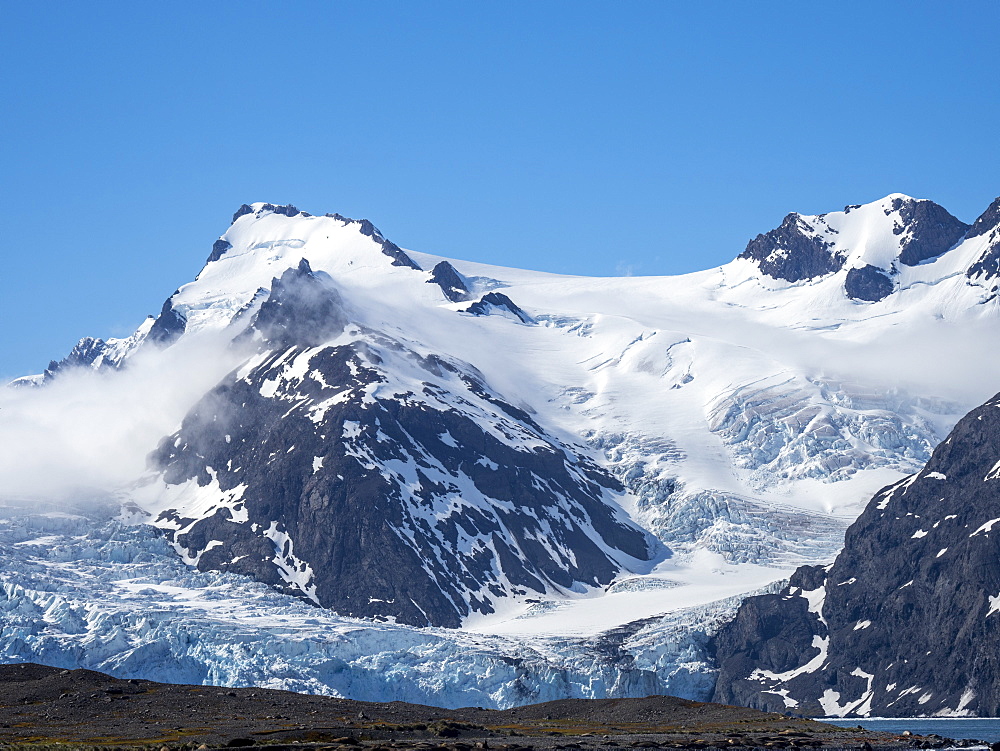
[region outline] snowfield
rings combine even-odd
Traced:
[[[915,238],[937,237],[913,218],[925,203],[898,194],[848,211],[786,220],[794,240],[811,243],[837,269],[792,281],[761,272],[766,263],[787,264],[798,246],[777,241],[766,262],[743,256],[720,268],[677,277],[609,278],[570,277],[448,260],[464,289],[435,283],[429,272],[448,259],[396,247],[367,223],[262,204],[243,207],[196,279],[173,294],[155,324],[147,320],[132,338],[84,347],[58,374],[27,379],[1,396],[0,436],[11,449],[0,461],[3,554],[0,659],[94,668],[126,677],[286,688],[374,700],[499,707],[566,697],[642,696],[657,692],[706,699],[715,680],[704,642],[748,593],[777,590],[796,565],[830,562],[843,544],[843,534],[876,490],[918,470],[959,417],[994,393],[1000,356],[995,275],[986,268],[997,232],[970,233],[928,258],[914,256]],[[624,486],[602,499],[662,547],[648,562],[608,553],[621,567],[612,584],[523,591],[506,582],[494,613],[471,613],[456,631],[346,618],[306,603],[313,578],[293,539],[276,528],[259,530],[273,542],[290,595],[234,574],[192,569],[220,538],[197,550],[170,544],[159,531],[186,529],[224,508],[234,524],[253,525],[240,502],[245,488],[223,488],[212,482],[170,483],[161,472],[142,475],[145,458],[227,371],[240,381],[266,360],[266,354],[243,355],[229,343],[241,335],[263,347],[253,326],[278,278],[302,263],[335,291],[351,337],[374,332],[425,358],[433,356],[476,369],[496,395],[541,427],[519,436],[509,425],[503,440],[529,451],[541,438],[596,462]],[[263,399],[288,398],[307,380],[334,387],[293,357],[258,392]],[[382,358],[391,375],[364,398],[391,399],[420,382],[420,373]],[[100,456],[112,456],[104,473],[91,447],[94,421],[107,426]],[[347,397],[337,395],[309,407],[317,425]],[[868,288],[872,301],[847,295],[863,270]],[[45,440],[23,438],[44,418],[52,422]],[[487,405],[474,418],[485,429],[497,431]],[[344,434],[342,452],[365,454],[354,436]],[[79,476],[98,503],[80,503]],[[60,478],[34,483],[51,466],[61,466]],[[309,455],[311,473],[324,472],[328,461]],[[170,396],[153,409],[156,382]],[[441,433],[443,445],[458,447],[450,433]]]

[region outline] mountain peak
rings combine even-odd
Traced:
[[[300,215],[311,216],[305,212],[301,212],[294,206],[290,204],[282,206],[261,202],[249,204],[243,204],[233,215],[232,223],[235,224],[237,220],[244,216],[252,214],[259,218],[264,213],[272,213],[292,217]]]
[[[307,260],[303,257],[297,266],[287,268],[280,277],[273,279],[269,296],[262,304],[249,328],[240,337],[250,338],[277,349],[293,346],[312,347],[337,336],[347,324],[347,317],[343,310],[343,302],[339,293],[322,275],[314,272]]]
[[[900,237],[900,248],[899,259],[904,265],[913,266],[940,255],[953,247],[969,231],[969,226],[952,215],[944,208],[930,200],[912,198],[895,194],[887,199],[891,199],[889,207],[883,209],[886,216],[897,215],[893,228],[893,233]]]
[[[838,271],[843,265],[845,258],[840,254],[831,251],[832,243],[815,230],[802,215],[793,212],[786,216],[779,227],[758,236],[749,242],[746,249],[739,257],[755,262],[763,273],[774,278],[794,282],[823,276]]]
[[[470,291],[464,277],[447,261],[442,261],[435,265],[427,282],[440,286],[446,298],[452,302],[462,302],[470,299]]]
[[[897,273],[898,265],[915,266],[947,252],[964,237],[969,227],[933,201],[917,199],[901,193],[894,193],[874,202],[846,206],[843,211],[812,216],[793,213],[787,215],[779,227],[754,238],[739,257],[754,262],[765,276],[794,283],[817,280],[845,270],[845,292],[851,298],[872,301],[880,300],[892,292],[893,283],[890,277]]]
[[[967,234],[968,238],[978,237],[986,234],[996,229],[1000,224],[1000,197],[997,197],[983,213],[975,221],[971,226]]]
[[[399,246],[386,238],[372,222],[366,219],[356,220],[337,213],[327,213],[320,218],[333,219],[346,225],[359,224],[358,231],[381,246],[382,253],[392,258],[392,265],[422,270]],[[250,215],[258,219],[267,214],[274,214],[293,218],[297,217],[310,218],[314,215],[302,211],[290,204],[282,206],[269,203],[258,202],[250,204],[243,204],[233,215],[233,226],[242,217]],[[225,237],[217,241],[209,258],[209,262],[217,260],[232,246]]]
[[[967,276],[971,279],[985,280],[994,279],[1000,275],[1000,197],[997,197],[983,214],[978,217],[969,230],[966,237],[970,239],[985,238],[985,247],[980,253],[977,259],[968,269]]]

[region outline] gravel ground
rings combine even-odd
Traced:
[[[88,670],[65,670],[28,663],[0,666],[0,747],[60,744],[60,748],[91,746],[148,746],[157,750],[196,749],[265,745],[277,749],[342,748],[346,751],[385,751],[402,748],[417,751],[526,751],[533,749],[679,748],[692,749],[866,749],[942,748],[951,745],[946,738],[895,735],[836,727],[806,719],[724,705],[695,702],[664,695],[640,699],[564,700],[504,710],[465,708],[453,710],[397,702],[371,703],[263,689],[162,684],[143,680],[121,680]]]

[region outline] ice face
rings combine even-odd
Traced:
[[[706,635],[732,614],[740,598],[730,598],[584,638],[506,637],[443,629],[422,629],[342,617],[233,574],[196,572],[179,560],[167,542],[149,526],[62,512],[38,513],[7,507],[0,518],[0,552],[8,563],[0,576],[0,661],[32,661],[68,668],[84,667],[120,676],[184,683],[277,688],[375,701],[401,700],[446,707],[479,706],[500,708],[562,698],[635,697],[661,693],[704,699],[711,691],[715,676],[704,649]]]

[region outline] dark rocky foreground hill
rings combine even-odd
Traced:
[[[526,751],[536,748],[731,748],[735,749],[794,748],[881,748],[944,747],[946,739],[899,736],[849,729],[737,707],[703,703],[657,695],[643,699],[564,700],[500,711],[475,708],[449,710],[399,702],[371,703],[256,688],[228,688],[194,685],[171,685],[138,680],[118,680],[94,671],[62,669],[27,663],[0,666],[0,744],[5,747],[27,744],[146,746],[169,749],[261,745],[273,748],[414,749],[418,751],[470,751],[475,748]]]
[[[802,567],[794,574],[787,589],[779,594],[750,598],[741,607],[736,618],[714,638],[720,672],[714,699],[774,711],[792,711],[809,715],[927,716],[940,714],[1000,715],[1000,397],[995,397],[962,419],[920,472],[878,492],[847,533],[844,550],[830,567]]]

